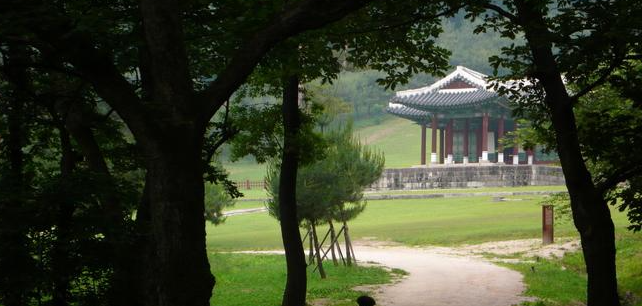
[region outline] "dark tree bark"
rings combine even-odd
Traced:
[[[56,215],[56,238],[52,251],[51,260],[53,284],[52,306],[65,306],[69,305],[70,299],[70,284],[74,270],[72,261],[69,257],[69,253],[71,245],[73,214],[75,209],[74,205],[70,201],[62,200],[59,205]],[[53,119],[59,122],[56,124],[59,135],[61,148],[61,158],[60,162],[61,180],[67,180],[72,174],[76,165],[76,161],[75,154],[72,148],[70,137],[61,120]],[[52,116],[55,118],[56,114],[52,112]]]
[[[279,42],[306,30],[318,28],[337,20],[367,4],[371,0],[333,1],[305,0],[288,5],[257,33],[245,39],[226,66],[205,90],[194,92],[182,29],[182,10],[185,6],[177,0],[143,0],[140,5],[143,22],[140,45],[145,46],[141,57],[144,89],[142,97],[117,68],[112,55],[91,38],[93,34],[84,32],[74,27],[75,23],[66,16],[55,16],[57,8],[50,9],[52,22],[43,27],[32,23],[32,30],[43,43],[36,46],[44,52],[55,50],[55,54],[71,64],[78,74],[92,84],[98,95],[114,108],[130,129],[143,152],[147,171],[144,197],[141,202],[144,217],[138,217],[141,241],[138,261],[143,271],[138,278],[141,303],[145,305],[208,305],[214,283],[205,251],[205,235],[203,169],[201,153],[205,128],[211,118],[246,79],[266,53]],[[284,240],[288,262],[288,280],[283,305],[305,305],[305,265],[297,222],[284,221]],[[285,135],[290,147],[296,147],[295,133],[298,123],[295,88],[293,95],[294,109],[283,109],[290,125]],[[285,153],[284,164],[293,164],[281,177],[291,179],[296,176],[296,151]],[[293,192],[287,192],[283,198],[291,201],[284,208],[294,207]],[[296,220],[296,215],[286,211],[282,216],[287,220],[290,216]],[[25,9],[24,5],[15,4],[15,8]]]
[[[531,51],[535,68],[535,77],[540,81],[546,92],[545,102],[549,110],[556,136],[557,148],[570,197],[574,223],[580,235],[588,275],[587,306],[613,306],[620,305],[618,296],[615,260],[615,248],[614,227],[607,203],[595,186],[583,159],[577,133],[577,129],[572,103],[562,79],[552,50],[551,35],[547,28],[541,11],[527,1],[516,1],[518,23],[522,26]]]
[[[142,261],[138,260],[135,255],[141,253],[137,246],[140,241],[126,235],[131,234],[125,228],[125,222],[126,216],[120,199],[114,192],[100,193],[104,218],[109,219],[113,227],[105,230],[114,229],[105,233],[111,248],[114,272],[109,294],[110,304],[115,305],[137,305],[141,304],[141,298],[137,297],[139,293],[137,280],[141,273]],[[84,111],[80,101],[73,101],[69,103],[57,103],[56,107],[65,120],[64,127],[68,130],[87,162],[89,170],[94,174],[102,177],[104,183],[109,185],[109,189],[114,190],[118,188],[115,180],[107,164],[104,154],[95,137],[91,124],[88,119],[95,115]],[[138,215],[142,214],[139,207]]]
[[[144,305],[208,305],[215,279],[211,275],[205,247],[204,190],[201,156],[202,133],[178,133],[169,137],[172,141],[162,144],[163,149],[155,152],[148,152],[156,155],[148,161],[147,187],[150,204],[149,211],[150,229],[148,247],[150,253],[157,255],[146,259],[143,276],[146,281],[143,289]],[[182,137],[187,134],[193,137]]]
[[[19,306],[28,304],[30,292],[34,286],[28,276],[33,270],[35,263],[29,252],[26,235],[25,220],[29,214],[25,209],[24,197],[28,192],[28,179],[25,174],[25,167],[26,157],[23,150],[28,140],[29,128],[26,123],[28,115],[27,105],[30,101],[27,90],[29,80],[26,70],[27,64],[24,49],[10,46],[3,59],[2,74],[11,83],[12,87],[8,95],[3,96],[9,107],[6,114],[8,134],[4,136],[6,149],[5,153],[8,161],[8,171],[4,185],[9,196],[0,200],[0,254],[0,272],[1,302],[7,306]]]
[[[297,139],[300,127],[300,119],[298,103],[298,89],[299,81],[297,76],[291,76],[284,81],[282,112],[284,124],[284,140],[280,174],[279,191],[279,202],[280,225],[286,260],[287,272],[286,285],[282,302],[282,306],[305,306],[307,284],[305,254],[299,230],[296,202],[296,182],[300,147]]]

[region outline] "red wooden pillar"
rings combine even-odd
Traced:
[[[519,146],[516,142],[513,146],[513,151],[512,164],[515,165],[519,164]],[[517,124],[515,121],[514,126],[514,130],[517,130]]]
[[[446,163],[448,164],[453,163],[453,136],[454,132],[453,125],[453,119],[449,119],[447,124],[446,131]]]
[[[421,154],[420,152],[421,156],[420,161],[421,161],[421,165],[425,165],[426,163],[426,124],[422,123],[421,126],[421,150],[420,148]]]
[[[437,163],[437,138],[438,123],[437,114],[433,114],[431,125],[431,133],[432,137],[431,142],[432,147],[431,148],[431,163]]]
[[[488,127],[489,121],[488,123],[489,116],[488,118],[488,113],[484,113],[482,118],[481,139],[482,150],[481,155],[481,161],[483,162],[487,162],[488,160]]]
[[[477,162],[480,162],[482,153],[482,142],[481,140],[482,136],[481,127],[475,130],[476,134],[476,154]]]
[[[439,134],[440,134],[439,140],[440,138],[439,153],[439,163],[442,164],[444,163],[444,155],[445,149],[444,151],[445,145],[445,130],[443,129],[441,129]]]
[[[463,139],[463,164],[467,164],[469,160],[469,138],[469,120],[467,117],[464,122]]]
[[[497,162],[500,163],[504,163],[504,147],[501,141],[504,135],[504,119],[505,118],[501,117],[498,119],[497,136],[497,141],[498,145],[497,154]]]

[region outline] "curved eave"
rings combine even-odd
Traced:
[[[411,101],[407,101],[400,99],[393,98],[393,102],[400,104],[406,107],[431,113],[435,112],[439,112],[455,110],[461,110],[471,108],[483,107],[485,106],[494,105],[501,108],[510,109],[510,108],[506,102],[504,97],[496,96],[492,96],[484,99],[462,102],[455,104],[434,105],[428,104],[424,104],[416,103]]]
[[[414,121],[420,124],[430,122],[430,118],[431,114],[427,112],[421,110],[404,107],[400,108],[401,107],[388,107],[386,111],[391,114],[402,118]]]

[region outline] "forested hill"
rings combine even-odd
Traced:
[[[462,65],[486,74],[492,74],[492,69],[488,63],[488,58],[492,55],[498,54],[501,47],[506,44],[496,32],[473,34],[474,26],[470,21],[463,18],[463,13],[443,21],[443,31],[438,40],[438,45],[452,51],[450,62],[452,66]],[[379,122],[384,113],[388,101],[394,92],[386,89],[376,83],[376,79],[383,75],[379,72],[371,70],[346,71],[342,72],[339,79],[329,86],[327,93],[341,98],[352,106],[352,112],[350,116],[360,125],[367,125]],[[419,74],[412,78],[409,83],[398,87],[397,90],[421,87],[431,83],[435,80],[431,75]]]

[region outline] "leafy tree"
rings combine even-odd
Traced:
[[[203,179],[206,168],[203,158],[204,136],[210,120],[248,76],[269,50],[288,37],[331,23],[364,6],[369,1],[348,1],[334,2],[302,1],[285,4],[277,1],[269,5],[247,2],[227,1],[214,3],[206,1],[184,3],[172,0],[132,2],[128,1],[102,2],[87,6],[85,2],[71,0],[62,2],[12,1],[2,2],[0,39],[26,45],[38,51],[37,56],[45,60],[45,68],[60,69],[89,82],[97,95],[118,113],[132,133],[145,159],[146,184],[137,215],[138,229],[142,232],[134,254],[140,257],[139,264],[131,269],[131,279],[137,279],[140,285],[131,287],[129,303],[151,305],[208,305],[214,282],[205,253]]]
[[[328,144],[324,158],[310,164],[301,167],[298,172],[296,191],[297,218],[300,226],[311,227],[313,232],[312,239],[316,239],[316,225],[336,220],[343,223],[347,243],[346,250],[349,264],[351,260],[349,238],[347,222],[362,212],[365,207],[365,202],[362,202],[363,190],[368,186],[380,178],[384,164],[383,156],[366,148],[357,141],[352,134],[352,129],[350,124],[346,127],[330,131],[326,135]],[[273,199],[267,203],[270,213],[280,220],[279,199],[280,195],[278,192],[280,183],[279,174],[274,170],[278,167],[272,165],[268,174],[268,192]],[[318,242],[315,241],[317,260],[321,270],[322,268]]]
[[[219,225],[225,221],[225,218],[222,212],[224,208],[232,206],[236,203],[234,200],[223,186],[219,184],[214,184],[206,189],[205,200],[205,215],[206,219],[215,225]]]
[[[483,16],[484,23],[476,30],[481,32],[491,29],[498,31],[505,37],[518,42],[502,49],[503,56],[492,57],[491,61],[496,69],[503,67],[512,71],[504,79],[523,80],[510,82],[506,87],[496,86],[499,91],[510,95],[515,103],[518,113],[534,119],[534,126],[550,121],[550,133],[554,138],[554,146],[559,155],[571,201],[574,223],[580,234],[588,277],[588,305],[619,305],[615,264],[615,252],[614,229],[606,199],[607,192],[628,179],[634,180],[638,172],[604,172],[608,176],[603,180],[592,177],[582,152],[590,150],[591,142],[583,143],[577,112],[585,96],[609,81],[617,70],[631,71],[640,53],[639,38],[641,26],[640,14],[642,8],[638,1],[557,1],[514,0],[504,1],[499,6],[492,2],[476,3],[470,8],[471,16]],[[632,131],[640,129],[635,125],[626,127]],[[522,34],[524,45],[518,41]],[[487,8],[492,13],[484,13]]]
[[[10,142],[0,142],[0,164],[11,167],[0,167],[0,195],[1,241],[8,244],[0,247],[0,302],[6,305],[26,305],[47,302],[53,305],[95,305],[108,303],[107,294],[118,285],[116,280],[131,260],[121,252],[129,246],[132,229],[132,210],[139,193],[139,164],[132,147],[122,130],[122,122],[100,112],[100,106],[82,84],[57,73],[42,76],[29,69],[33,63],[29,52],[22,48],[20,53],[14,53],[15,43],[0,48],[3,57],[0,79],[3,95],[0,105],[7,115],[0,117],[0,134],[9,135]]]

